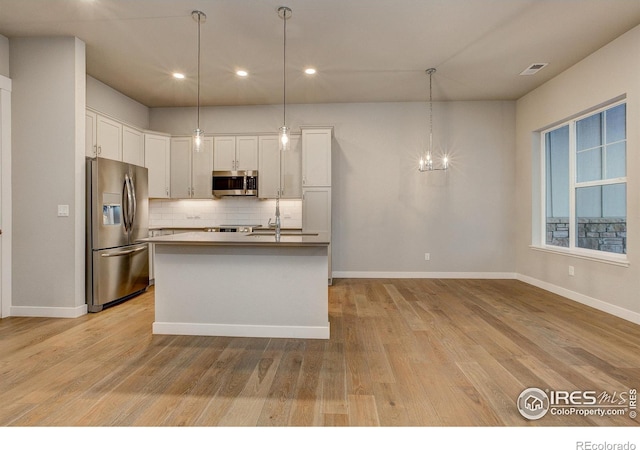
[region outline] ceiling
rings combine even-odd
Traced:
[[[284,4],[292,9],[292,16],[287,22],[287,103],[427,101],[429,79],[424,70],[434,66],[433,95],[436,101],[471,100],[515,100],[640,23],[640,1],[636,0],[0,0],[0,34],[10,38],[33,36],[77,36],[86,43],[87,74],[149,107],[194,106],[197,100],[197,24],[191,16],[192,9],[206,12],[207,20],[201,26],[201,105],[250,105],[283,103],[283,22],[276,9]],[[518,75],[532,63],[549,63],[534,76]],[[172,71],[183,71],[188,77],[181,81],[171,78]],[[313,65],[319,72],[313,76],[305,75],[301,69]],[[234,74],[240,67],[251,74],[245,79]]]

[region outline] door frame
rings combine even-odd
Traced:
[[[10,316],[12,303],[12,287],[11,283],[12,275],[12,229],[11,227],[12,221],[11,161],[11,79],[0,75],[0,206],[0,228],[2,232],[0,239],[0,318]]]

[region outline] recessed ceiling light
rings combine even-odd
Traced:
[[[236,74],[241,77],[246,77],[248,76],[248,72],[244,70],[238,70],[237,69]]]
[[[175,72],[171,75],[175,78],[178,79],[184,79],[185,77],[185,75],[181,73]]]
[[[314,68],[308,68],[303,71],[307,74],[310,75],[316,74],[316,69]]]

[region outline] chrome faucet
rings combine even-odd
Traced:
[[[270,227],[274,227],[275,229],[275,234],[277,239],[281,238],[280,237],[281,229],[281,220],[279,204],[279,197],[277,197],[276,200],[276,205],[275,220],[272,224],[271,219],[272,218],[269,218],[268,225]]]

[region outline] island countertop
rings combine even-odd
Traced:
[[[190,232],[146,238],[139,241],[155,244],[189,245],[220,246],[241,246],[264,247],[298,247],[329,246],[329,237],[327,233],[308,233],[292,232],[284,230],[281,233],[280,239],[276,239],[274,231],[261,230],[249,233],[194,232]]]

